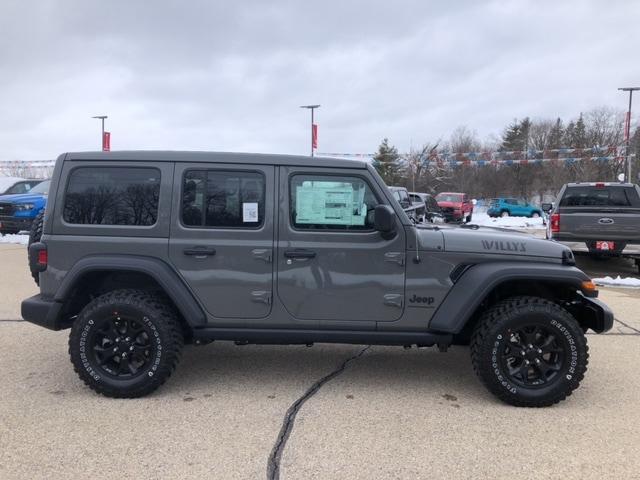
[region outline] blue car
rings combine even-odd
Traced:
[[[48,180],[40,183],[31,189],[28,193],[22,194],[6,195],[0,196],[0,235],[19,233],[19,231],[30,230],[32,222],[38,214],[45,208],[46,204],[50,181]]]
[[[495,198],[491,200],[487,213],[491,217],[497,217],[520,216],[537,218],[542,216],[542,211],[539,207],[532,205],[521,199],[511,198]]]

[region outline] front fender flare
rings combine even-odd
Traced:
[[[589,277],[578,268],[559,264],[541,263],[510,262],[506,261],[477,264],[467,269],[451,289],[434,314],[429,324],[429,330],[451,333],[459,333],[481,303],[495,287],[504,282],[520,280],[552,282],[575,287],[578,292],[583,281],[588,281]]]

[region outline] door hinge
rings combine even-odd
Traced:
[[[385,261],[390,262],[396,263],[402,267],[405,263],[405,253],[403,252],[388,252],[384,254],[385,260]]]
[[[269,305],[271,304],[271,291],[257,290],[251,292],[252,301],[258,303],[263,303]]]
[[[267,263],[271,263],[272,259],[272,250],[270,249],[253,249],[252,252],[253,257],[264,261]]]
[[[403,306],[404,295],[400,294],[385,294],[384,297],[384,305],[402,308]]]

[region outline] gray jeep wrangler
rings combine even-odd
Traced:
[[[595,298],[598,292],[587,276],[575,266],[571,250],[559,244],[521,234],[470,225],[454,227],[413,224],[372,167],[364,162],[293,156],[226,153],[148,152],[66,153],[57,158],[45,216],[34,223],[28,260],[42,292],[22,302],[22,316],[28,321],[53,330],[70,328],[69,349],[72,364],[80,377],[91,389],[110,397],[141,397],[161,386],[176,368],[184,343],[201,344],[216,340],[266,344],[311,344],[321,342],[449,348],[452,344],[470,345],[472,365],[487,389],[504,401],[517,406],[544,407],[564,399],[577,388],[587,368],[588,352],[584,331],[604,332],[612,327],[613,313]]]

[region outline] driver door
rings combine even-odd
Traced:
[[[277,251],[277,291],[280,300],[288,312],[298,320],[316,320],[322,325],[331,322],[357,321],[362,328],[375,328],[375,322],[394,321],[402,316],[404,308],[405,272],[405,232],[398,219],[395,237],[386,239],[373,228],[373,212],[377,204],[388,203],[381,189],[365,170],[343,170],[297,167],[280,167],[279,192],[279,217]]]

